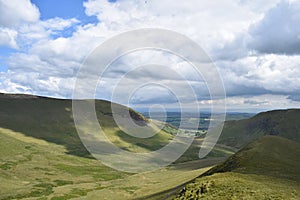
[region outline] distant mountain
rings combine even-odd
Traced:
[[[295,141],[300,142],[300,125],[299,121],[300,117],[300,109],[290,109],[286,110],[277,110],[265,112],[260,113],[248,119],[229,121],[225,122],[223,130],[218,142],[219,143],[238,148],[240,148],[244,146],[250,142],[262,136],[267,135],[271,135],[280,136]]]

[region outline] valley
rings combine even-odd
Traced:
[[[221,137],[213,150],[203,159],[199,160],[198,155],[205,133],[205,129],[191,131],[200,131],[189,149],[176,161],[170,166],[154,171],[135,174],[118,171],[104,165],[93,157],[85,148],[77,134],[72,116],[72,105],[70,100],[55,99],[33,96],[0,94],[0,103],[1,107],[0,116],[0,200],[19,199],[49,199],[53,200],[74,199],[299,199],[300,163],[299,140],[300,127],[296,120],[300,117],[300,109],[279,110],[261,113],[254,116],[245,114],[230,116],[231,121],[226,121]],[[157,150],[172,140],[177,129],[175,124],[165,124],[160,132],[154,136],[146,139],[135,138],[124,133],[114,122],[108,101],[96,100],[95,108],[100,123],[111,142],[122,149],[130,152],[139,153]],[[133,120],[143,120],[138,123],[162,123],[155,120],[150,121],[132,109]],[[119,110],[124,110],[125,106],[117,105]],[[173,112],[172,121],[178,121]]]
[[[0,155],[0,189],[0,199],[74,199],[79,198],[100,199],[126,199],[141,198],[171,189],[194,178],[203,173],[212,166],[224,160],[235,152],[231,149],[226,149],[220,145],[205,160],[198,160],[198,153],[203,138],[197,138],[185,154],[172,165],[156,171],[137,174],[133,174],[117,171],[102,164],[91,156],[82,144],[76,131],[71,112],[71,101],[24,95],[12,95],[0,94],[0,103],[1,107],[0,118],[0,144],[1,148]],[[125,150],[133,152],[145,152],[155,150],[166,144],[173,138],[173,133],[177,130],[172,126],[166,125],[161,132],[151,138],[141,139],[129,136],[118,129],[113,120],[110,109],[110,102],[104,101],[96,101],[96,107],[97,115],[109,138],[114,144]]]

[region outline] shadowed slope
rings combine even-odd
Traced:
[[[264,135],[274,135],[283,137],[295,141],[300,142],[300,125],[299,121],[300,117],[300,109],[289,109],[287,110],[277,110],[260,113],[249,119],[240,120],[232,121],[225,122],[223,130],[220,138],[218,143],[223,144],[234,147],[240,148],[252,141]]]
[[[72,101],[70,100],[56,99],[26,95],[20,95],[0,94],[0,128],[4,128],[16,131],[32,137],[45,140],[57,144],[65,146],[69,154],[83,156],[89,156],[89,154],[82,144],[76,131],[72,115]],[[96,112],[99,122],[111,141],[120,147],[129,151],[139,151],[144,152],[158,149],[165,145],[172,137],[172,135],[164,131],[162,131],[154,136],[146,139],[132,137],[121,131],[113,119],[111,108],[111,102],[100,100],[95,100],[95,106]],[[140,114],[131,109],[130,110],[130,116],[139,124],[143,124],[144,125],[151,122]],[[121,111],[126,110],[124,106],[115,104],[116,108]]]
[[[285,178],[289,178],[293,179],[300,180],[300,143],[289,140],[281,137],[275,136],[263,136],[263,137],[249,144],[226,160],[225,162],[219,165],[208,171],[205,175],[210,175],[215,173],[224,172],[228,172],[251,173],[268,175]]]
[[[296,142],[277,136],[263,136],[263,137],[249,144],[228,159],[223,163],[211,169],[192,182],[186,185],[179,190],[175,196],[170,199],[246,199],[299,199],[300,195],[300,167],[300,144]]]

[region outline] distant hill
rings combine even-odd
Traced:
[[[286,110],[277,110],[265,112],[260,113],[248,119],[229,121],[225,122],[223,130],[218,142],[219,143],[238,148],[240,148],[244,146],[250,142],[262,136],[267,135],[271,135],[280,136],[295,141],[300,142],[300,125],[299,121],[300,117],[300,109],[290,109]]]

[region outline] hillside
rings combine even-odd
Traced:
[[[290,199],[300,199],[300,167],[300,143],[276,136],[263,136],[263,137],[249,144],[228,159],[223,163],[211,169],[192,182],[185,186],[185,189],[178,192],[177,196],[172,198],[173,199],[204,199]]]
[[[206,173],[204,175],[210,175],[215,173],[224,172],[230,172],[249,173],[262,174],[279,177],[300,180],[300,143],[280,137],[276,136],[272,136],[268,135],[261,138],[249,144],[226,160],[224,163],[215,167]]]
[[[0,128],[3,128],[22,133],[28,136],[47,141],[56,144],[64,146],[69,154],[89,157],[89,154],[81,142],[76,131],[71,111],[72,107],[72,100],[55,99],[28,95],[20,95],[0,94]],[[95,102],[96,113],[102,128],[103,128],[112,142],[121,148],[131,151],[135,151],[142,152],[155,150],[160,148],[166,144],[173,136],[169,132],[163,131],[147,139],[132,137],[120,130],[116,124],[112,116],[111,103],[107,101],[97,100]],[[130,109],[130,114],[134,121],[139,122],[150,123],[140,114]],[[117,110],[124,111],[125,107],[121,105],[115,104]]]
[[[300,109],[290,109],[286,110],[277,110],[260,113],[248,119],[229,121],[225,122],[223,130],[220,138],[219,139],[218,143],[223,144],[234,147],[239,148],[239,149],[247,144],[252,141],[262,136],[267,135],[271,135],[280,136],[295,141],[300,142],[300,125],[299,121],[300,117]]]
[[[56,99],[29,95],[11,94],[0,94],[0,127],[24,134],[31,137],[44,140],[48,142],[64,146],[68,154],[92,158],[90,154],[82,144],[75,128],[72,112],[72,101],[64,99]],[[173,134],[177,131],[175,127],[167,124],[163,124],[163,130],[151,137],[147,138],[139,138],[131,136],[125,133],[118,127],[113,118],[111,108],[111,101],[95,100],[95,108],[98,120],[105,132],[107,137],[117,146],[125,150],[133,152],[146,152],[159,149],[167,144],[173,138]],[[191,147],[177,162],[183,162],[198,159],[198,153],[202,139],[195,141]],[[129,108],[131,117],[136,123],[141,125],[150,123],[152,127],[161,126],[160,122],[154,121],[150,121],[139,113]],[[231,155],[234,151],[225,149],[221,146],[214,149],[211,153],[212,157],[222,157]],[[117,111],[123,112],[126,108],[122,105],[114,104]]]
[[[84,196],[90,191],[99,190],[103,189],[102,183],[105,182],[126,178],[128,174],[119,172],[103,165],[96,160],[72,155],[66,154],[66,149],[62,146],[47,142],[44,140],[29,137],[21,133],[2,128],[0,128],[0,200],[21,199],[39,199],[48,197],[48,199],[69,199]]]
[[[92,158],[80,141],[74,126],[71,109],[73,103],[69,100],[55,99],[26,95],[16,95],[0,94],[0,196],[0,200],[19,199],[50,199],[55,200],[79,198],[96,199],[127,199],[140,198],[164,191],[195,178],[212,166],[224,160],[224,156],[231,155],[232,151],[218,147],[215,152],[217,156],[199,161],[190,161],[197,158],[200,140],[195,143],[180,160],[180,162],[156,171],[137,174],[124,173],[105,166],[98,161]],[[97,100],[95,106],[99,122],[106,132],[109,139],[118,146],[129,151],[138,152],[152,151],[166,144],[173,137],[172,133],[176,131],[173,127],[166,124],[163,130],[151,138],[142,139],[131,137],[120,130],[114,122],[110,108],[110,102]],[[135,122],[145,126],[152,122],[130,108],[130,115]],[[115,104],[118,110],[125,110],[124,106]]]

